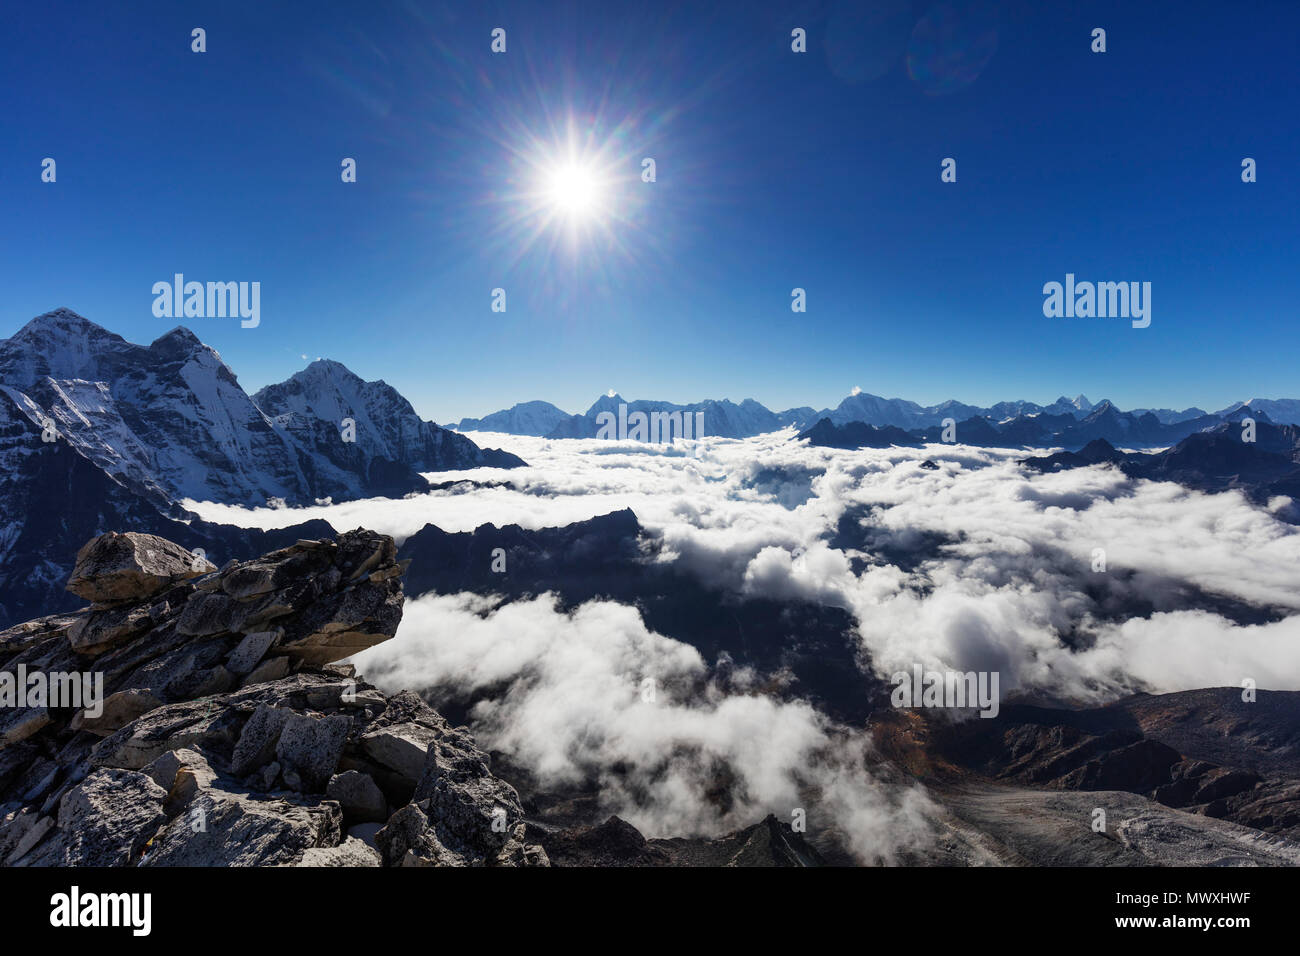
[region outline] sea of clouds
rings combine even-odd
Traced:
[[[495,434],[470,434],[481,445],[504,447],[528,461],[528,469],[473,471],[429,477],[510,483],[510,487],[457,487],[398,500],[378,499],[314,508],[253,510],[207,503],[187,503],[207,520],[274,528],[321,516],[341,531],[362,525],[403,539],[430,522],[449,532],[513,523],[529,528],[560,526],[627,507],[664,543],[660,556],[724,591],[833,604],[853,613],[863,649],[881,677],[912,668],[999,671],[1002,690],[1058,701],[1100,704],[1135,691],[1162,692],[1254,681],[1263,689],[1300,690],[1300,529],[1277,518],[1289,501],[1259,507],[1237,492],[1206,495],[1173,484],[1131,480],[1108,465],[1039,475],[1016,465],[1025,451],[946,446],[853,451],[808,447],[788,431],[746,440],[712,439],[670,447],[597,440],[550,440]],[[872,769],[861,734],[846,733],[805,703],[773,700],[732,681],[720,688],[695,648],[646,629],[636,608],[598,600],[566,614],[549,595],[507,603],[464,593],[409,599],[398,636],[355,659],[367,677],[388,690],[442,685],[493,693],[472,714],[479,738],[553,784],[598,778],[608,806],[651,834],[714,833],[755,822],[767,811],[786,819],[813,794],[862,859],[887,861],[926,838],[934,811],[919,788],[883,784]],[[734,802],[722,807],[708,792],[721,764],[735,777]],[[653,704],[642,699],[646,675],[662,688]]]

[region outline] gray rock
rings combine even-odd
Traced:
[[[79,711],[72,719],[69,726],[73,730],[84,730],[101,737],[108,736],[143,715],[164,704],[148,690],[134,688],[114,693],[105,698],[101,715],[96,718],[86,717],[84,711]]]
[[[111,532],[92,539],[77,553],[75,565],[67,586],[68,591],[97,604],[113,604],[128,601],[142,601],[159,593],[176,581],[200,575],[216,568],[185,549],[155,535]]]
[[[0,748],[4,748],[33,736],[51,723],[52,717],[45,707],[5,707],[0,710]]]
[[[337,846],[341,839],[341,814],[337,805],[327,801],[297,802],[286,799],[271,799],[234,788],[212,787],[200,791],[187,807],[157,834],[141,866],[260,866],[298,863],[308,849]]]
[[[242,686],[248,686],[261,683],[278,680],[288,674],[290,669],[290,662],[288,658],[280,656],[264,660],[253,669],[244,680]]]
[[[409,722],[383,728],[363,735],[361,739],[362,749],[368,757],[396,772],[413,785],[422,777],[429,748],[438,738],[438,731],[420,724]]]
[[[389,816],[387,802],[381,790],[370,776],[354,770],[349,770],[331,777],[325,791],[328,798],[338,801],[348,823],[369,822],[385,822]]]
[[[291,713],[288,709],[261,704],[244,726],[231,758],[231,770],[237,777],[242,777],[272,761],[275,757],[281,733]]]
[[[349,836],[337,847],[312,848],[305,851],[297,866],[352,867],[378,867],[382,865],[382,859],[379,852],[359,839]]]
[[[299,791],[317,793],[323,792],[335,770],[341,757],[351,723],[347,716],[337,715],[321,718],[290,713],[281,730],[275,752],[285,781]]]
[[[92,751],[91,763],[96,766],[140,770],[168,751],[188,746],[216,751],[235,746],[238,725],[226,709],[210,700],[172,704],[154,709],[99,742]]]
[[[4,862],[6,866],[14,865],[36,847],[55,826],[54,818],[49,816],[41,816],[23,830]]]
[[[167,793],[145,774],[129,770],[96,769],[64,796],[59,806],[57,822],[66,844],[61,865],[80,866],[125,866],[135,863],[146,844],[166,820],[162,805]]]
[[[441,845],[432,829],[428,828],[428,819],[417,805],[409,804],[393,814],[386,825],[374,835],[385,866],[419,867],[424,866],[454,866],[465,865],[465,861]]]
[[[238,600],[245,600],[268,594],[282,584],[283,580],[277,581],[278,563],[258,561],[240,566],[221,576],[221,590],[229,596]]]
[[[142,771],[167,792],[167,805],[171,808],[182,807],[190,803],[199,792],[212,786],[217,776],[206,757],[197,751],[185,748],[165,753]]]
[[[68,629],[67,634],[72,649],[79,654],[90,656],[98,655],[141,634],[155,624],[147,609],[139,606],[131,606],[96,610],[76,622]]]
[[[281,771],[281,765],[274,761],[260,769],[249,777],[249,785],[260,791],[270,791],[274,788]]]
[[[215,593],[198,593],[187,602],[176,624],[177,630],[182,634],[190,636],[204,636],[228,633],[235,630],[236,616],[239,609],[233,600],[223,594]]]
[[[228,670],[237,675],[246,675],[252,672],[267,652],[278,639],[282,632],[278,630],[258,631],[247,634],[236,648],[228,657],[226,666]]]
[[[433,742],[429,747],[422,773],[416,787],[413,800],[426,807],[426,814],[442,845],[464,856],[489,859],[497,856],[513,838],[518,840],[523,834],[523,811],[515,788],[489,773],[486,754],[475,747],[466,734],[452,733]]]

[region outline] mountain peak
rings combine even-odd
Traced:
[[[319,358],[312,362],[304,369],[296,373],[293,377],[307,376],[328,377],[340,377],[360,380],[360,376],[353,372],[344,364],[336,360],[324,358]]]
[[[201,340],[188,328],[178,325],[153,341],[149,347],[155,349],[182,347],[189,349],[203,346]]]
[[[619,404],[627,404],[626,400],[617,392],[607,392],[599,396],[586,413],[589,416],[594,415],[602,411],[612,411],[616,410]]]
[[[20,342],[48,341],[53,335],[59,338],[75,338],[106,337],[122,342],[120,337],[66,307],[61,307],[35,317],[23,326],[13,337],[11,341]]]

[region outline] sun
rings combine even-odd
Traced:
[[[542,136],[522,125],[498,137],[503,146],[502,188],[491,193],[489,200],[499,213],[493,239],[520,261],[533,249],[540,248],[543,262],[556,253],[594,269],[603,269],[616,258],[626,260],[642,226],[650,188],[640,190],[642,167],[639,138],[627,129],[595,121],[581,122],[572,118]]]
[[[572,220],[588,220],[599,216],[603,205],[604,185],[599,174],[592,165],[578,162],[567,162],[549,169],[545,175],[543,192],[545,200],[553,212]]]

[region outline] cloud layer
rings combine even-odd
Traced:
[[[486,523],[554,527],[629,506],[664,545],[660,558],[727,592],[830,603],[852,611],[863,648],[881,677],[913,666],[1000,671],[1003,695],[1016,690],[1043,698],[1098,703],[1138,690],[1161,692],[1255,681],[1262,688],[1300,690],[1300,530],[1234,492],[1206,496],[1171,484],[1134,481],[1105,465],[1040,476],[1014,464],[1023,451],[950,447],[846,451],[795,444],[789,432],[745,440],[705,439],[698,451],[595,440],[552,441],[495,434],[472,437],[523,456],[531,468],[436,476],[511,482],[511,487],[455,489],[399,500],[372,500],[318,509],[252,511],[205,504],[192,506],[208,519],[272,528],[319,516],[341,529],[362,525],[404,538],[428,522],[458,532]],[[772,701],[735,682],[722,688],[694,648],[647,630],[635,608],[597,601],[566,615],[547,597],[495,607],[469,594],[411,600],[397,639],[368,652],[358,661],[372,680],[404,686],[453,685],[491,694],[474,712],[475,730],[543,778],[558,782],[599,777],[607,804],[652,833],[717,832],[774,811],[784,819],[813,790],[866,859],[885,858],[924,832],[925,800],[916,791],[885,787],[866,770],[861,739],[841,733],[805,703]],[[735,806],[711,803],[709,782],[724,764],[737,779]],[[644,677],[655,677],[659,699],[649,704],[640,695]]]

